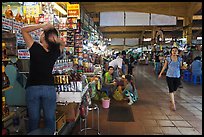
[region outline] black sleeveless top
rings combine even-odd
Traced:
[[[30,54],[30,66],[29,75],[27,81],[26,87],[30,86],[39,85],[54,85],[54,78],[52,74],[52,70],[55,63],[55,62],[60,55],[60,49],[56,50],[58,51],[50,52],[51,51],[47,52],[38,42],[34,42],[32,46],[29,50]]]

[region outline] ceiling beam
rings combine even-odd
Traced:
[[[114,26],[115,27],[99,27],[99,29],[102,33],[119,32],[127,32],[125,33],[129,32],[144,31],[152,31],[155,26],[122,26],[118,27]],[[183,29],[183,26],[179,26],[181,27],[177,26],[173,27],[168,26],[166,27],[156,27],[156,30],[170,31],[181,30]],[[202,27],[192,27],[192,30],[202,30]]]
[[[202,10],[202,3],[200,2],[192,2],[188,9],[187,15],[192,16],[197,13],[201,8]]]
[[[89,13],[98,12],[98,13],[101,12],[120,11],[126,11],[150,13],[160,14],[174,16],[181,17],[190,16],[194,15],[191,13],[196,13],[196,11],[200,10],[202,6],[202,2],[80,2],[81,6],[85,8]],[[187,14],[191,9],[189,8],[193,8],[193,11],[190,13],[192,14]]]

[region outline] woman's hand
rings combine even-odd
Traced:
[[[161,72],[158,76],[158,79],[161,78]]]
[[[44,23],[42,29],[45,30],[47,30],[51,28],[55,28],[54,27],[53,25],[49,23],[45,23],[45,25]]]

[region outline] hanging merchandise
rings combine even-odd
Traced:
[[[13,19],[14,15],[13,16],[13,11],[11,10],[11,6],[9,5],[7,5],[7,8],[5,12],[5,17],[9,19]]]
[[[24,21],[23,20],[23,19],[20,13],[20,7],[18,7],[18,12],[15,17],[15,21],[20,22]]]

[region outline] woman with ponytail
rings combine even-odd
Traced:
[[[124,91],[123,89],[123,93],[129,100],[128,105],[131,105],[138,100],[138,94],[136,89],[133,83],[132,76],[130,75],[125,75],[125,81],[126,85]]]

